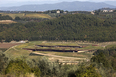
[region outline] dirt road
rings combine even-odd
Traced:
[[[82,58],[72,57],[60,56],[48,54],[45,54],[36,52],[32,52],[32,54],[45,56],[54,57],[62,58],[73,59],[77,59],[86,60],[86,58]]]

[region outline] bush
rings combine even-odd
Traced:
[[[6,55],[2,53],[4,52],[0,52],[0,72],[2,72],[6,67],[8,62],[8,58],[5,56]]]
[[[16,18],[15,16],[15,20],[21,20],[21,18],[17,16]]]
[[[37,67],[35,67],[31,69],[31,72],[34,73],[35,76],[40,77],[41,72],[39,68]]]
[[[14,60],[11,60],[8,65],[5,71],[5,74],[16,75],[14,76],[24,75],[31,72],[31,71],[30,67],[26,64],[27,63],[22,60],[18,59]]]
[[[86,67],[85,66],[81,66],[76,72],[76,77],[101,77],[101,75],[97,73],[95,69],[97,69],[91,65]]]
[[[37,61],[33,60],[34,63],[35,61],[35,66],[39,67],[37,68],[38,71],[38,68],[39,68],[41,72],[41,76],[43,77],[43,76],[47,77],[51,76],[49,77],[62,77],[60,76],[61,74],[60,70],[61,72],[60,67],[58,63],[53,63],[49,61],[46,57],[43,57]],[[34,69],[35,71],[37,70],[35,69]],[[36,75],[36,74],[35,73],[35,75]]]

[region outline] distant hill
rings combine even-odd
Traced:
[[[116,6],[116,1],[105,1],[107,2],[103,2],[110,5]]]
[[[110,5],[105,3],[99,2],[101,3],[89,2],[83,2],[76,1],[72,2],[64,2],[52,4],[40,4],[26,5],[14,7],[1,7],[0,10],[4,10],[17,11],[42,11],[51,10],[58,9],[72,11],[90,11],[102,8],[116,8],[116,6]]]

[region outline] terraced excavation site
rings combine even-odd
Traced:
[[[51,41],[53,42],[45,41],[30,41],[32,42],[23,43],[25,44],[16,45],[10,48],[6,51],[5,52],[6,55],[10,58],[25,57],[29,59],[36,59],[34,58],[38,59],[44,56],[48,58],[49,60],[53,62],[55,61],[59,61],[60,63],[67,64],[76,64],[83,61],[89,61],[92,56],[93,56],[93,52],[94,52],[99,49],[103,49],[104,48],[108,46],[106,45],[109,45],[116,44],[115,42],[113,43],[114,42],[108,43],[96,43],[80,42],[57,42]]]

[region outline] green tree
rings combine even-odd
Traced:
[[[17,16],[16,15],[15,20],[21,20],[21,18]]]
[[[37,67],[33,67],[32,69],[31,67],[31,72],[35,74],[35,76],[40,77],[41,73],[40,69]]]
[[[26,64],[27,63],[22,60],[18,59],[14,60],[11,60],[8,65],[5,71],[5,74],[9,74],[17,76],[21,75],[25,75],[26,73],[30,73],[31,71],[30,67]]]
[[[76,72],[76,77],[101,77],[101,75],[97,73],[95,69],[97,69],[91,65],[86,67],[85,66],[81,66]]]
[[[5,40],[5,42],[11,42],[12,41],[12,37],[11,36],[7,36]]]
[[[97,55],[92,57],[91,60],[93,62],[101,63],[106,67],[110,67],[110,62],[105,55],[101,52],[101,53]]]
[[[4,72],[5,69],[7,65],[8,61],[8,58],[4,55],[6,54],[3,54],[2,50],[0,53],[0,72]]]

